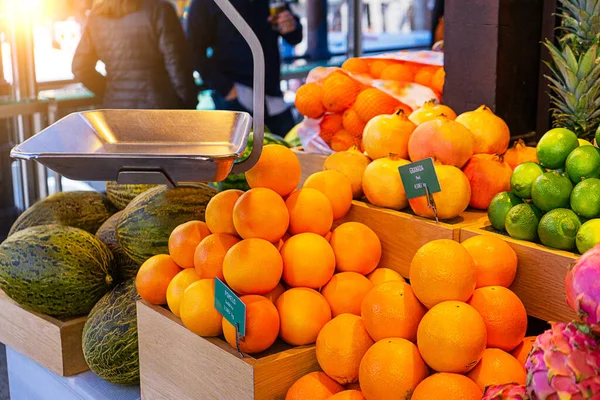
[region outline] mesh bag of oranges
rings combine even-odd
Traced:
[[[305,85],[301,86],[296,93],[295,105],[299,112],[306,117],[297,132],[305,151],[324,154],[346,150],[353,146],[361,147],[363,129],[367,122],[377,115],[390,114],[401,110],[408,114],[429,100],[440,101],[443,84],[443,54],[438,52],[422,51],[392,53],[366,58],[352,58],[347,60],[341,68],[315,68],[309,74]]]

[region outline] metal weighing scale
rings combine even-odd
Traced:
[[[172,187],[184,182],[197,182],[222,181],[231,173],[243,173],[256,164],[262,151],[264,127],[264,56],[261,44],[252,30],[228,0],[215,0],[215,2],[244,38],[249,45],[253,56],[254,71],[253,84],[253,118],[246,112],[177,110],[96,110],[70,114],[12,149],[10,157],[28,160],[34,160],[71,180],[114,181],[121,183],[167,184]],[[244,152],[253,122],[254,145],[250,156],[242,162],[234,163]]]

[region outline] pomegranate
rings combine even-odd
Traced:
[[[363,196],[362,185],[363,173],[371,161],[365,154],[363,154],[355,145],[348,150],[331,154],[324,162],[324,170],[336,170],[342,173],[349,179],[352,186],[353,198],[358,199]]]
[[[395,154],[401,158],[408,159],[408,144],[410,137],[417,126],[408,119],[405,113],[401,109],[393,114],[385,114],[374,117],[367,124],[364,129],[362,141],[364,149],[371,159],[376,159],[386,157],[391,153]]]
[[[455,120],[464,125],[473,133],[474,139],[474,154],[484,153],[491,154],[503,154],[507,151],[510,139],[510,133],[509,128],[503,119],[497,116],[486,106],[482,105],[478,109],[460,114]]]
[[[376,159],[365,170],[362,181],[363,190],[365,195],[370,203],[379,206],[399,210],[408,207],[408,202],[402,181],[399,174],[398,168],[409,163],[409,161],[403,159],[393,154],[388,157]]]
[[[431,157],[446,165],[451,165],[462,168],[473,154],[473,148],[474,142],[472,133],[463,125],[459,123],[442,116],[417,126],[410,138],[408,145],[409,156],[412,161],[417,161]]]
[[[457,118],[456,114],[450,107],[440,104],[436,104],[433,99],[424,103],[422,107],[417,109],[410,114],[409,119],[418,126],[423,123],[439,117],[443,115],[449,119],[454,120]]]
[[[485,210],[487,209],[493,197],[500,192],[511,191],[510,181],[512,174],[512,170],[508,164],[504,161],[502,156],[483,154],[475,154],[469,161],[464,168],[464,172],[469,180],[472,192],[471,195],[470,206],[474,208]]]
[[[526,162],[533,162],[537,163],[538,161],[535,147],[530,147],[526,146],[523,140],[519,138],[519,140],[515,142],[512,148],[508,149],[504,155],[504,159],[509,165],[513,170],[519,165]]]
[[[565,280],[565,287],[567,303],[579,316],[582,321],[591,326],[596,333],[600,333],[600,280],[597,278],[600,273],[600,243],[588,251],[583,255],[568,269]]]

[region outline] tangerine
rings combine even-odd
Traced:
[[[283,263],[282,258],[276,247],[271,243],[262,239],[247,239],[239,242],[232,246],[226,254],[223,261],[223,273],[226,283],[236,292],[243,295],[248,294],[265,294],[273,290],[278,284],[281,278],[283,269]]]
[[[482,359],[477,365],[467,376],[475,382],[483,392],[487,386],[513,383],[525,385],[526,381],[526,373],[524,368],[517,359],[508,353],[502,350],[494,348],[489,348],[484,351]]]
[[[286,289],[280,282],[273,290],[263,295],[266,298],[274,304],[275,304],[277,300],[282,293],[286,291]]]
[[[214,288],[214,279],[202,279],[190,284],[185,290],[180,305],[181,320],[185,327],[191,331],[201,336],[206,337],[218,336],[222,334],[222,315],[215,309],[214,304],[215,289]]]
[[[442,67],[437,69],[437,70],[433,75],[431,81],[431,87],[438,92],[441,93],[443,92],[445,81],[445,71],[443,67]]]
[[[180,317],[180,305],[185,289],[194,282],[199,280],[200,278],[194,269],[183,269],[172,279],[167,288],[166,296],[168,307],[175,316]]]
[[[326,284],[331,278],[335,270],[335,255],[329,243],[320,235],[313,233],[302,233],[291,237],[286,241],[281,251],[281,256],[283,260],[283,279],[290,287],[305,287],[317,289]]]
[[[290,217],[289,230],[290,234],[295,235],[309,232],[324,236],[330,231],[333,221],[333,211],[331,203],[326,195],[316,189],[310,188],[303,188],[292,193],[285,201]]]
[[[329,136],[332,138],[334,134],[341,130],[343,126],[342,125],[342,121],[343,119],[342,114],[336,113],[329,113],[324,116],[319,124],[320,128],[321,135]]]
[[[232,235],[238,235],[233,223],[233,210],[236,202],[244,193],[243,191],[235,189],[230,189],[218,193],[212,197],[206,207],[205,218],[208,229],[213,233],[224,233]]]
[[[379,285],[385,282],[392,281],[400,281],[405,282],[404,278],[397,272],[389,268],[377,268],[366,277],[371,281],[371,283],[375,286]]]
[[[436,71],[435,67],[428,66],[424,66],[419,68],[415,75],[414,82],[423,86],[432,87],[432,80],[434,75]]]
[[[513,350],[511,351],[511,355],[514,357],[524,366],[528,356],[537,338],[536,336],[529,336],[524,338],[522,342]]]
[[[152,304],[161,305],[167,303],[167,291],[170,281],[182,270],[173,260],[170,255],[155,255],[144,262],[138,271],[135,281],[137,291],[141,298]]]
[[[380,79],[386,80],[390,80],[404,82],[413,82],[415,75],[413,70],[408,64],[393,64],[386,67],[381,73]]]
[[[361,305],[368,292],[372,289],[373,285],[365,276],[355,272],[342,272],[334,275],[321,290],[322,295],[326,298],[331,308],[333,317],[346,313],[361,316]]]
[[[370,63],[369,68],[371,76],[375,79],[379,79],[380,78],[382,73],[391,63],[385,60],[375,60]]]
[[[333,395],[344,390],[343,386],[332,379],[323,372],[317,371],[319,372],[312,372],[300,378],[291,386],[286,395],[285,400],[328,400]]]
[[[360,74],[369,74],[370,70],[369,66],[365,60],[358,58],[349,58],[343,63],[341,68],[351,73]]]
[[[353,137],[358,138],[362,137],[363,133],[366,123],[361,120],[355,110],[349,108],[343,113],[343,117],[342,121],[343,129],[349,133]]]
[[[216,233],[205,237],[198,245],[195,251],[194,260],[195,271],[201,279],[218,277],[220,280],[224,280],[223,271],[223,261],[228,250],[241,240],[238,237],[224,233]]]
[[[251,188],[267,188],[272,190],[281,196],[286,196],[296,189],[300,181],[301,173],[301,168],[300,163],[297,157],[288,147],[277,144],[270,144],[263,147],[260,158],[256,164],[245,173],[246,180]]]
[[[327,170],[314,173],[307,178],[304,183],[303,188],[313,188],[323,193],[329,200],[332,206],[333,216],[334,221],[342,218],[348,213],[352,205],[352,198],[353,196],[351,183],[347,177],[339,171],[333,170]]]
[[[336,152],[345,151],[355,146],[359,146],[361,141],[360,142],[360,137],[355,137],[350,133],[342,129],[333,135],[330,146],[332,150]]]
[[[393,114],[398,108],[402,108],[408,114],[413,111],[396,99],[376,88],[369,88],[362,91],[356,98],[353,108],[361,120],[366,123],[370,121],[374,117],[381,114]]]
[[[205,222],[201,221],[190,221],[176,227],[171,233],[168,242],[169,253],[176,264],[183,268],[192,268],[194,265],[194,253],[197,246],[205,237],[211,234]]]
[[[482,396],[482,391],[472,380],[463,375],[451,373],[435,373],[424,380],[417,386],[410,400],[431,400],[435,399],[444,400],[481,400]]]
[[[329,400],[365,400],[365,398],[360,390],[345,390],[341,392],[340,392],[329,398]]]
[[[272,243],[279,241],[287,231],[289,224],[289,213],[285,203],[281,196],[272,190],[265,188],[257,188],[249,190],[242,195],[235,204],[233,212],[233,220],[236,230],[243,239],[258,238],[266,240]]]
[[[308,83],[300,86],[296,92],[295,99],[295,106],[299,113],[309,118],[319,118],[326,112],[323,102],[323,88],[317,83]]]
[[[344,73],[336,71],[326,77],[323,83],[323,103],[326,109],[331,112],[340,112],[349,107],[353,104],[357,96],[361,90],[361,84]]]
[[[517,254],[505,241],[493,236],[485,235],[470,237],[462,243],[472,257],[475,263],[476,273],[476,288],[488,286],[500,286],[509,287],[512,283],[516,275],[518,262]]]
[[[310,344],[315,342],[319,333],[325,324],[331,320],[331,309],[325,298],[318,292],[312,289],[306,288],[293,288],[286,291],[280,295],[276,302],[276,306],[280,316],[280,338],[284,341],[291,345],[297,346]]]
[[[330,241],[331,246],[335,254],[337,269],[340,272],[357,272],[361,274],[366,275],[373,271],[378,265],[382,255],[382,245],[377,235],[370,227],[358,222],[346,222],[334,229]]]

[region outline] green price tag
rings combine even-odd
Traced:
[[[246,316],[246,306],[235,293],[224,284],[219,278],[215,278],[215,298],[214,305],[217,311],[238,330],[239,334],[243,337],[245,336]]]
[[[440,183],[436,174],[432,158],[428,158],[420,161],[415,162],[399,167],[399,171],[402,182],[408,199],[424,196],[433,194],[441,191]]]

